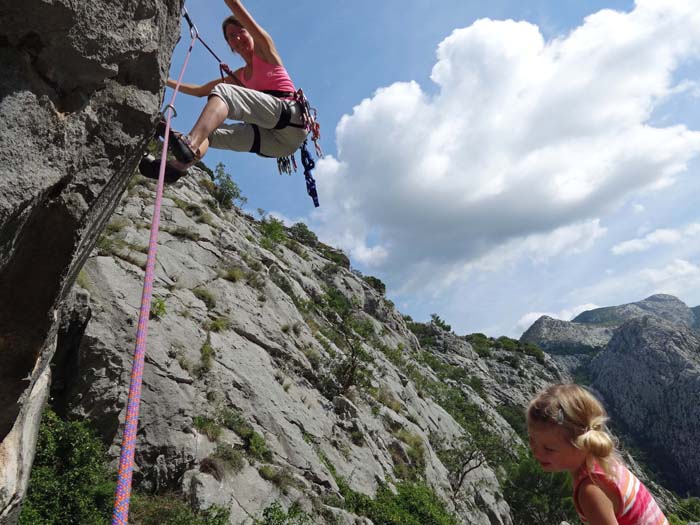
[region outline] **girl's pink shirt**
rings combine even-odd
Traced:
[[[647,489],[629,469],[624,464],[616,463],[613,478],[608,477],[597,464],[593,472],[589,472],[584,465],[574,480],[573,499],[578,514],[582,521],[587,521],[580,507],[578,500],[578,490],[581,484],[585,479],[590,478],[593,483],[606,485],[614,488],[618,495],[620,506],[616,516],[619,525],[668,525],[668,521],[658,505]]]

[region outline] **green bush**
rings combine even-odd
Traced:
[[[275,502],[263,510],[262,518],[255,521],[255,525],[312,525],[311,517],[302,510],[300,506],[296,504],[292,504],[286,512],[279,502]]]
[[[460,521],[446,509],[445,504],[430,487],[423,482],[401,482],[396,485],[397,493],[395,494],[386,486],[380,487],[374,500],[365,495],[352,491],[344,480],[339,479],[338,484],[345,501],[346,509],[357,514],[370,518],[375,525],[457,525]]]
[[[137,495],[133,498],[130,510],[129,522],[135,525],[229,525],[230,512],[225,508],[213,506],[203,510],[194,510],[178,497],[171,495],[161,495],[155,496]],[[92,522],[79,522],[71,521],[67,523],[92,524]]]
[[[217,333],[224,331],[229,330],[232,324],[230,319],[226,317],[218,317],[208,323],[208,327],[209,331]]]
[[[60,525],[76,523],[96,525],[107,524],[111,515],[115,487],[106,464],[104,447],[95,434],[82,422],[62,420],[48,407],[42,417],[35,458],[27,493],[19,520],[19,525]]]
[[[173,229],[171,228],[162,228],[162,230],[172,234],[174,236],[188,239],[194,241],[198,241],[200,237],[198,232],[188,227],[179,226]]]
[[[244,278],[245,274],[242,268],[236,267],[232,267],[223,271],[222,274],[223,278],[229,281],[234,283],[239,281]]]
[[[233,472],[236,473],[241,471],[245,465],[245,461],[241,451],[228,444],[222,443],[218,443],[213,456],[222,460],[225,466]]]
[[[439,315],[435,313],[434,313],[432,314],[431,315],[431,321],[437,326],[443,330],[449,332],[451,331],[451,325],[447,324],[443,319],[441,319]]]
[[[295,485],[296,481],[288,468],[280,468],[269,465],[264,465],[259,468],[259,473],[262,478],[272,483],[284,493],[287,494],[288,488]]]
[[[436,329],[431,324],[409,321],[407,321],[407,326],[409,329],[417,338],[421,347],[430,347],[435,345],[435,337],[437,333]]]
[[[496,348],[512,352],[521,353],[533,356],[542,365],[545,361],[545,354],[540,348],[533,344],[519,341],[505,336],[500,336],[494,343]]]
[[[50,408],[43,415],[31,478],[19,521],[19,525],[102,525],[110,522],[115,486],[107,468],[104,447],[96,436],[84,422],[74,422],[62,421]],[[133,494],[130,512],[130,523],[137,525],[227,525],[229,521],[229,510],[215,506],[203,510],[194,510],[175,495],[157,496]],[[291,508],[284,521],[279,521],[280,513],[267,512],[271,521],[261,521],[259,525],[304,525],[311,522],[302,520],[304,514]],[[215,454],[223,459],[230,465],[240,465],[242,461],[233,448],[219,445]],[[211,420],[196,417],[201,427],[213,427]]]
[[[465,340],[470,343],[475,352],[481,357],[491,357],[491,349],[493,345],[492,340],[485,335],[481,333],[473,333],[465,336]]]
[[[150,310],[150,319],[154,319],[159,320],[163,318],[166,313],[166,303],[165,299],[161,297],[155,296],[152,300]]]
[[[525,413],[523,408],[521,407],[510,405],[500,405],[496,407],[496,411],[504,418],[517,434],[525,441],[527,441],[528,437]]]
[[[208,437],[212,441],[216,441],[220,436],[222,432],[222,428],[220,424],[214,420],[210,418],[203,416],[196,416],[193,421],[193,426],[200,432]]]
[[[246,440],[246,449],[253,457],[261,460],[270,461],[272,458],[272,453],[268,447],[263,436],[254,431]]]
[[[215,355],[215,350],[211,344],[209,334],[207,334],[207,338],[206,340],[200,349],[200,354],[201,358],[200,363],[200,373],[210,371]]]
[[[366,282],[374,289],[382,295],[386,294],[386,286],[379,278],[372,276],[364,276],[363,279]]]
[[[244,439],[248,439],[253,432],[252,427],[243,417],[240,412],[224,407],[222,407],[217,414],[217,419],[222,425],[231,430]]]
[[[329,287],[323,297],[323,306],[324,312],[329,313],[335,312],[342,318],[348,318],[352,312],[352,306],[350,302],[341,291],[334,287]]]
[[[232,179],[230,175],[225,170],[225,165],[222,163],[218,163],[214,171],[214,179],[215,187],[213,192],[213,196],[223,209],[231,209],[237,200],[241,205],[247,203],[247,198],[242,195],[239,187]]]
[[[280,243],[286,240],[287,237],[284,225],[282,221],[273,217],[265,217],[261,223],[262,238],[261,243],[266,249],[270,249]]]
[[[193,294],[199,299],[204,302],[208,310],[215,308],[216,304],[216,299],[213,293],[207,289],[202,287],[198,287],[193,290]]]
[[[451,380],[462,383],[468,383],[470,376],[464,368],[451,365],[445,362],[437,356],[428,351],[423,351],[419,357],[419,361],[431,368],[441,380],[451,379]]]
[[[289,232],[292,237],[299,242],[306,245],[311,247],[315,247],[318,243],[318,239],[315,233],[311,231],[305,223],[300,222],[293,225],[289,228]]]
[[[572,499],[572,488],[570,476],[565,473],[547,473],[543,471],[538,463],[528,451],[523,450],[516,460],[506,466],[505,473],[505,478],[502,484],[504,497],[510,506],[514,520],[514,525],[539,525],[549,523],[559,523],[563,521],[574,523],[579,521]]]
[[[678,500],[676,507],[672,513],[667,516],[671,525],[685,525],[689,522],[700,522],[700,498],[694,497],[690,497],[679,501]]]
[[[519,347],[517,340],[509,338],[505,336],[502,336],[496,339],[496,346],[501,349],[508,351],[514,351],[512,352],[518,351]]]
[[[244,449],[253,457],[262,460],[269,461],[272,457],[272,453],[269,449],[263,437],[255,431],[239,412],[228,408],[221,408],[217,414],[217,419],[222,425],[231,430],[244,440]]]
[[[350,267],[350,261],[343,251],[324,244],[322,243],[318,243],[318,250],[321,255],[327,259],[344,268],[349,269]]]

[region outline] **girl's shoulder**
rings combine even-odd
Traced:
[[[596,480],[604,478],[615,482],[626,468],[621,462],[616,461],[610,465],[610,473],[606,472],[597,462],[593,462],[593,469],[584,464],[573,477],[574,485],[578,484],[587,478]]]
[[[613,467],[612,473],[608,474],[596,463],[592,470],[585,466],[580,469],[574,480],[574,499],[577,510],[581,509],[580,500],[585,498],[599,489],[609,499],[613,506],[616,514],[620,512],[622,501],[622,494],[620,493],[619,482],[621,470],[625,467],[617,462]]]

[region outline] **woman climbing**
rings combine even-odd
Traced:
[[[207,96],[208,100],[194,127],[187,135],[172,131],[169,138],[170,148],[176,160],[167,162],[166,182],[173,182],[186,173],[187,169],[204,156],[209,147],[256,153],[264,157],[282,158],[293,154],[305,140],[307,131],[303,116],[304,108],[296,96],[296,88],[285,68],[272,38],[254,19],[239,0],[224,0],[233,14],[224,20],[222,26],[224,36],[231,50],[245,60],[245,65],[223,79],[216,79],[202,85],[181,84],[180,91],[186,94],[199,97]],[[141,174],[157,180],[159,159],[144,158],[140,166]],[[166,84],[172,88],[176,86],[176,82],[170,78]],[[232,124],[224,124],[225,119],[240,121]],[[159,128],[161,135],[165,128],[163,123]]]

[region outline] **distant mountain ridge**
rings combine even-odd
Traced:
[[[651,315],[675,324],[683,325],[689,328],[700,328],[700,306],[690,308],[677,298],[667,294],[655,294],[641,301],[617,306],[599,308],[583,312],[574,318],[571,322],[578,323],[613,325],[618,326],[626,321],[646,315]]]

